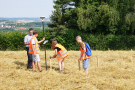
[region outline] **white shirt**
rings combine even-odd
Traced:
[[[30,43],[30,41],[33,36],[33,35],[30,36],[29,34],[25,36],[24,41],[26,43]],[[29,47],[29,45],[26,45],[26,47]]]

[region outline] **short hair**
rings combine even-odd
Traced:
[[[53,40],[52,43],[54,45],[56,45],[58,43],[57,40]]]
[[[32,31],[33,29],[34,28],[30,28],[29,31]]]
[[[34,30],[33,35],[38,34],[38,31],[36,30]]]
[[[52,42],[52,46],[51,47],[53,51],[55,49],[55,45],[58,44],[57,40],[53,40]]]
[[[75,37],[77,38],[75,39],[79,39],[82,40],[81,36],[79,35]]]

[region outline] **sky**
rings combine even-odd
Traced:
[[[53,0],[0,0],[0,17],[4,17],[8,18],[15,17],[35,17],[46,16],[44,17],[49,18],[49,16],[53,13],[51,12],[55,9],[53,9],[53,4],[54,6]]]

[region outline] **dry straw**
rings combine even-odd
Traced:
[[[48,63],[48,70],[47,72],[45,68],[44,57],[44,52],[40,52],[41,65],[43,72],[36,72],[36,73],[26,69],[27,60],[27,56],[26,51],[5,51],[7,52],[1,51],[0,54],[0,89],[3,90],[7,89],[8,90],[135,90],[135,67],[131,65],[135,63],[133,62],[131,63],[131,51],[110,51],[108,54],[108,51],[92,51],[93,53],[90,60],[89,65],[89,75],[86,76],[82,68],[79,72],[78,68],[78,60],[80,53],[79,51],[69,51],[69,55],[65,60],[65,72],[61,72],[61,74],[58,70],[58,61],[55,59],[51,59],[52,69],[51,71],[49,68],[50,68],[50,64]],[[49,62],[50,58],[54,53],[53,51],[47,51],[47,61]],[[97,56],[100,60],[100,67],[97,67]],[[132,51],[133,55],[135,51]],[[81,65],[80,63],[81,69],[82,67],[82,63]],[[132,58],[133,61],[135,59],[133,58]],[[38,71],[37,67],[36,66],[37,71]]]

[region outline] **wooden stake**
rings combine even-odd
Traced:
[[[80,72],[80,60],[78,60],[78,64],[79,70]]]
[[[132,54],[132,48],[131,50],[131,61],[133,65]]]
[[[52,69],[51,60],[51,56],[50,59],[50,69]]]
[[[108,48],[109,53],[110,51],[110,49]]]

